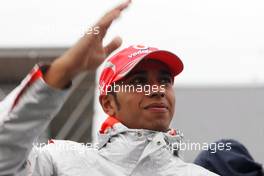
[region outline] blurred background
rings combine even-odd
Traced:
[[[171,127],[183,130],[185,141],[194,142],[211,142],[223,138],[232,138],[244,143],[257,162],[264,163],[264,68],[264,25],[263,21],[264,15],[264,2],[260,0],[224,0],[220,1],[212,0],[187,0],[183,1],[177,0],[133,0],[132,6],[113,24],[104,42],[108,43],[115,35],[120,35],[123,39],[122,48],[134,44],[140,44],[152,46],[172,51],[182,58],[186,68],[181,75],[175,79],[176,111]],[[13,88],[17,86],[35,64],[41,62],[50,62],[70,47],[110,8],[122,1],[114,0],[109,1],[101,0],[94,1],[90,0],[70,0],[66,1],[58,0],[9,0],[0,2],[0,100],[4,98]],[[45,141],[50,138],[67,139],[83,142],[96,141],[96,134],[102,122],[106,117],[98,102],[98,78],[99,68],[97,73],[92,72],[80,76],[75,80],[67,101],[60,112],[40,139]],[[185,151],[183,155],[186,161],[192,162],[199,151]]]

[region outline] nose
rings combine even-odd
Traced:
[[[155,92],[157,91],[153,92],[152,91],[149,95],[150,98],[158,97],[161,98],[159,97],[163,98],[165,95],[165,93],[160,91],[159,89],[159,91]]]

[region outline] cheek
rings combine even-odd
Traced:
[[[171,111],[172,115],[174,113],[175,105],[175,94],[173,89],[172,88],[168,90],[167,93],[167,99],[170,106]]]
[[[143,98],[140,94],[136,93],[120,93],[120,95],[119,102],[121,106],[121,111],[123,108],[123,111],[130,113],[136,113],[138,112],[140,107],[141,107],[141,103]]]
[[[142,105],[142,96],[139,95],[135,93],[123,93],[122,96],[120,94],[119,100],[118,98],[120,105],[120,109],[116,114],[119,120],[125,125],[130,128],[138,128],[138,123],[140,119],[141,116],[142,118],[142,109],[140,108]]]

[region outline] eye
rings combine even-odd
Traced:
[[[148,79],[142,76],[137,76],[133,78],[129,81],[130,84],[137,85],[142,85],[146,84],[148,80],[146,80]]]
[[[173,84],[173,80],[171,76],[164,76],[160,78],[160,84],[164,85]]]

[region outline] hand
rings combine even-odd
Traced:
[[[45,81],[50,85],[56,88],[62,88],[68,83],[75,77],[79,74],[85,71],[90,70],[95,70],[105,59],[109,55],[116,49],[121,46],[122,41],[120,37],[114,38],[109,44],[104,47],[103,44],[103,39],[106,34],[108,29],[111,25],[114,20],[118,18],[123,10],[129,6],[131,0],[127,0],[127,1],[121,4],[107,13],[97,22],[93,28],[99,29],[99,32],[97,33],[92,32],[83,36],[74,46],[67,51],[62,56],[57,59],[52,63],[50,68],[44,77]]]

